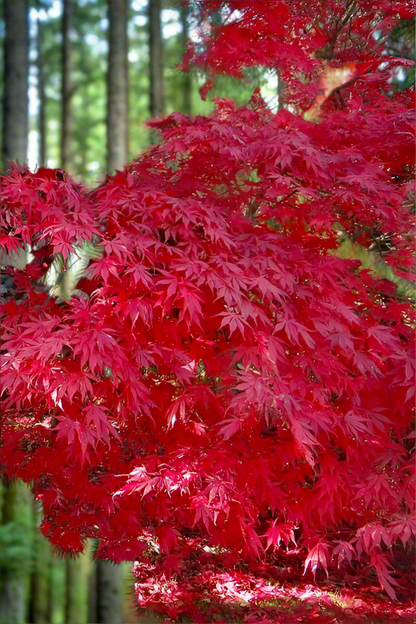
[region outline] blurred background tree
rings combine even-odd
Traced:
[[[177,110],[186,114],[206,114],[213,109],[212,99],[218,95],[231,98],[240,103],[248,101],[254,89],[260,86],[267,101],[276,94],[276,78],[266,71],[250,71],[244,81],[220,78],[206,103],[199,98],[198,90],[206,80],[202,73],[183,74],[176,66],[180,61],[188,40],[198,41],[198,28],[192,16],[191,7],[176,0],[95,0],[3,0],[3,13],[0,20],[0,36],[2,45],[0,93],[4,104],[7,64],[4,53],[6,5],[27,20],[29,33],[27,94],[28,109],[20,97],[19,111],[28,111],[28,131],[24,131],[24,124],[17,124],[28,143],[28,148],[22,148],[32,169],[38,166],[61,167],[87,184],[92,185],[110,171],[125,164],[148,147],[156,139],[145,125],[145,121],[151,117]],[[8,158],[22,160],[17,153],[5,152],[8,138],[3,130],[3,169]],[[124,152],[115,162],[112,152],[121,152],[118,143],[125,143]],[[125,116],[127,121],[126,131],[122,129]],[[127,37],[119,36],[127,29]],[[18,64],[24,72],[24,62]]]

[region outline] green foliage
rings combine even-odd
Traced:
[[[20,525],[15,522],[10,522],[0,526],[0,576],[19,573],[23,568],[27,571],[31,571],[31,540],[26,527]]]
[[[386,39],[386,52],[390,55],[415,61],[415,17],[400,20],[398,24],[391,30]],[[414,85],[415,79],[415,66],[403,66],[396,68],[392,84],[396,90],[404,90]]]
[[[17,480],[10,484],[2,484],[2,521],[0,528],[0,624],[21,624],[28,606],[29,598],[29,580],[33,562],[32,555],[33,532],[32,527],[33,518],[32,497],[29,487]]]
[[[340,258],[356,260],[360,260],[362,269],[367,269],[371,271],[377,279],[385,279],[397,285],[397,295],[405,297],[413,300],[415,297],[415,286],[413,282],[397,275],[389,265],[385,263],[380,254],[376,251],[372,251],[361,245],[353,241],[344,233],[340,241],[339,247],[331,253],[335,256]]]
[[[33,535],[31,528],[33,514],[31,497],[29,488],[19,480],[3,488],[2,523],[0,527],[0,577],[6,578],[10,575],[24,575],[30,572],[32,567],[32,558],[31,554]]]

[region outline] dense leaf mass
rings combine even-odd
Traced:
[[[408,235],[412,228],[413,92],[390,93],[391,62],[380,66],[378,53],[357,45],[353,57],[357,79],[343,89],[342,102],[330,95],[321,108],[319,124],[285,109],[272,114],[256,92],[246,107],[236,108],[230,100],[218,100],[212,116],[191,118],[175,113],[153,125],[161,132],[161,143],[89,194],[60,170],[13,170],[2,181],[3,220],[1,244],[6,253],[30,244],[34,258],[24,270],[8,267],[14,285],[3,298],[2,375],[3,408],[2,465],[7,474],[32,481],[46,513],[41,530],[62,551],[80,552],[87,537],[101,538],[97,555],[117,561],[136,559],[137,592],[140,604],[166,604],[168,579],[183,579],[170,599],[169,616],[185,612],[202,617],[189,579],[195,574],[217,572],[245,562],[254,570],[260,558],[272,567],[295,558],[308,574],[373,570],[392,599],[398,590],[392,549],[408,549],[414,542],[413,438],[414,325],[412,304],[397,295],[394,285],[359,267],[361,262],[337,257],[338,227],[369,248],[372,232],[389,233],[394,244],[383,258],[400,276],[411,279],[413,262]],[[241,54],[247,38],[258,43],[252,28],[271,28],[281,40],[270,66],[285,61],[292,73],[297,55],[302,72],[317,71],[322,59],[310,51],[327,45],[330,28],[344,2],[317,3],[326,10],[321,22],[312,11],[316,3],[227,2],[230,9],[238,3],[240,13],[211,44],[211,60],[221,58],[220,70],[234,73],[237,54],[220,46],[231,25],[241,65],[266,63],[253,43],[250,60]],[[83,240],[92,240],[100,250],[78,286],[87,295],[60,302],[38,282],[56,253],[67,256]],[[406,2],[392,12],[390,2],[357,2],[351,28],[363,42],[376,18],[392,26],[406,9]],[[339,60],[352,61],[343,37],[333,44]],[[149,572],[160,581],[159,594],[146,582]],[[290,33],[288,18],[299,11]],[[267,61],[272,52],[261,47]]]

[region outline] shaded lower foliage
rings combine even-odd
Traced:
[[[189,539],[187,545],[191,555],[183,559],[174,555],[163,558],[150,554],[147,562],[136,562],[133,567],[133,573],[136,579],[135,587],[140,613],[159,613],[167,617],[167,621],[208,623],[213,622],[271,623],[291,624],[297,622],[318,622],[323,624],[355,622],[359,623],[390,624],[397,622],[411,624],[414,620],[414,552],[395,552],[396,560],[403,563],[400,580],[399,602],[388,601],[377,586],[376,576],[370,568],[358,569],[348,565],[337,572],[332,572],[329,578],[322,572],[317,575],[316,582],[311,582],[311,575],[303,575],[303,557],[300,551],[285,552],[268,557],[256,564],[246,564],[230,565],[229,554],[216,552],[194,539]]]

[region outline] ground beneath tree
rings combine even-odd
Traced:
[[[191,605],[188,601],[191,593],[195,592],[197,580],[187,581],[183,579],[167,580],[160,579],[155,583],[138,584],[138,595],[142,606],[152,606],[152,610],[140,610],[138,620],[140,624],[178,623],[187,624],[217,623],[272,624],[318,623],[327,624],[391,624],[397,622],[404,624],[413,624],[415,620],[414,585],[414,571],[411,566],[396,580],[399,584],[397,589],[399,600],[394,602],[380,590],[376,580],[352,577],[322,579],[316,583],[303,580],[292,582],[283,578],[284,572],[280,581],[268,579],[252,573],[232,572],[213,575],[208,587],[205,576],[200,578],[199,595]]]

